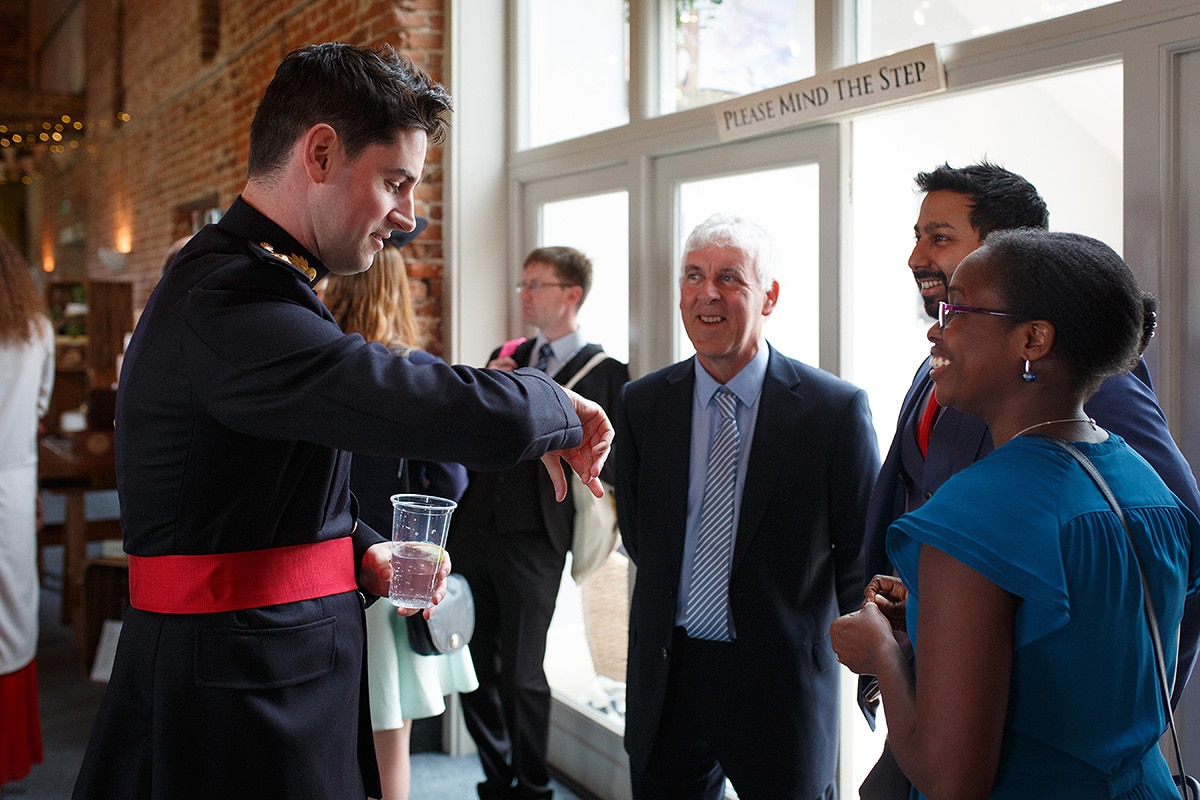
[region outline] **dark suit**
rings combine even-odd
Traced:
[[[547,635],[573,531],[574,508],[570,496],[557,503],[549,476],[540,462],[532,461],[502,472],[471,472],[468,487],[452,519],[448,544],[455,570],[466,577],[475,595],[477,614],[475,633],[469,646],[481,688],[462,697],[466,725],[479,749],[486,779],[479,789],[481,798],[550,797],[546,755],[549,731],[550,691],[543,668]],[[627,366],[611,357],[597,365],[574,386],[576,392],[600,404],[611,417],[628,376]],[[588,344],[553,376],[560,384],[570,379],[601,347]],[[534,340],[526,340],[512,355],[518,364],[528,364]],[[611,478],[611,455],[604,477]]]
[[[916,427],[932,385],[928,358],[920,367],[902,405],[895,436],[874,488],[868,510],[865,548],[867,582],[876,574],[891,574],[892,568],[885,549],[887,527],[904,512],[920,507],[950,476],[993,451],[990,432],[981,418],[943,407],[931,432],[927,457],[922,457],[916,443]],[[1133,371],[1106,379],[1085,405],[1085,412],[1104,428],[1124,438],[1155,469],[1169,488],[1194,512],[1200,515],[1200,498],[1195,477],[1171,435],[1152,388],[1144,362]],[[1196,658],[1200,629],[1200,601],[1192,599],[1185,610],[1173,701],[1177,701]],[[873,714],[868,710],[868,719],[873,723]]]
[[[876,438],[865,393],[847,382],[770,350],[742,496],[729,585],[730,604],[736,639],[730,643],[689,640],[674,626],[686,527],[691,424],[695,376],[693,359],[667,367],[626,386],[616,421],[617,503],[623,541],[638,569],[630,616],[625,746],[630,756],[636,796],[641,774],[656,765],[667,773],[684,771],[673,754],[700,746],[709,762],[715,758],[743,798],[816,798],[832,792],[837,754],[839,670],[828,641],[828,627],[838,615],[857,609],[861,601],[861,544],[866,501],[878,467]]]

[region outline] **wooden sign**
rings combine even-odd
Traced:
[[[918,96],[944,91],[946,86],[944,69],[933,43],[882,58],[840,69],[797,82],[739,97],[714,105],[714,112],[720,140],[732,140],[804,125],[862,109],[875,107]]]

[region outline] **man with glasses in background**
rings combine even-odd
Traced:
[[[985,161],[958,169],[944,164],[915,178],[918,189],[925,193],[914,229],[916,243],[907,263],[921,293],[926,314],[943,325],[955,313],[998,313],[993,310],[946,306],[948,284],[959,263],[993,231],[1024,227],[1049,229],[1048,209],[1036,188],[1021,176]],[[937,404],[928,357],[917,372],[900,410],[896,433],[874,487],[868,509],[864,549],[866,563],[865,582],[893,572],[885,547],[887,528],[898,516],[922,506],[951,475],[993,451],[992,439],[983,419]],[[1194,475],[1170,433],[1152,387],[1145,361],[1140,359],[1131,372],[1106,379],[1085,406],[1085,411],[1101,426],[1127,440],[1192,511],[1200,515],[1200,496]],[[1172,704],[1176,705],[1196,657],[1200,628],[1200,604],[1190,600],[1184,618]],[[877,699],[873,678],[860,680],[860,705],[873,728]],[[867,782],[903,779],[887,750]],[[1020,370],[1027,383],[1037,381],[1036,365],[1014,364],[995,368]]]
[[[551,798],[547,761],[551,694],[543,666],[548,631],[573,533],[574,506],[570,500],[557,504],[548,476],[523,464],[502,472],[471,473],[468,487],[452,520],[448,547],[454,554],[454,568],[468,580],[476,599],[476,626],[470,645],[480,688],[462,697],[466,725],[477,745],[485,774],[478,795],[485,800],[509,798]],[[562,246],[537,248],[526,258],[522,282],[517,285],[524,321],[538,330],[535,338],[512,341],[492,352],[487,367],[504,370],[528,367],[540,369],[564,385],[604,350],[599,344],[589,344],[580,331],[577,315],[592,283],[592,263],[580,250]],[[627,365],[608,356],[595,363],[575,384],[573,390],[599,404],[611,416],[629,375]],[[613,480],[610,465],[602,476],[610,485]]]

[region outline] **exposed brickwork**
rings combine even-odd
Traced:
[[[253,0],[220,3],[217,51],[205,60],[205,43],[211,48],[212,32],[205,30],[202,3],[155,0],[86,0],[87,25],[88,119],[92,125],[84,146],[48,162],[43,170],[43,207],[32,210],[43,223],[43,255],[52,245],[56,263],[65,268],[75,260],[90,277],[113,279],[96,255],[97,248],[118,246],[124,236],[132,248],[122,277],[134,281],[134,306],[143,306],[159,276],[162,258],[172,241],[189,232],[183,209],[202,206],[207,199],[224,211],[244,185],[249,126],[259,98],[283,55],[295,46],[322,41],[343,41],[367,45],[390,44],[441,81],[444,13],[441,0]],[[442,352],[441,148],[430,147],[424,180],[417,193],[417,213],[432,220],[429,228],[406,252],[427,349]],[[73,231],[86,231],[86,242],[62,246]],[[123,6],[124,30],[119,34],[115,23]],[[129,122],[113,122],[120,111],[129,113]],[[113,106],[123,96],[124,109]]]

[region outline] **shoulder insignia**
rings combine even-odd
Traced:
[[[317,274],[315,269],[310,266],[305,258],[296,254],[284,254],[276,252],[273,246],[266,242],[262,242],[257,245],[251,243],[251,248],[264,258],[288,265],[303,274],[310,281],[314,280]]]

